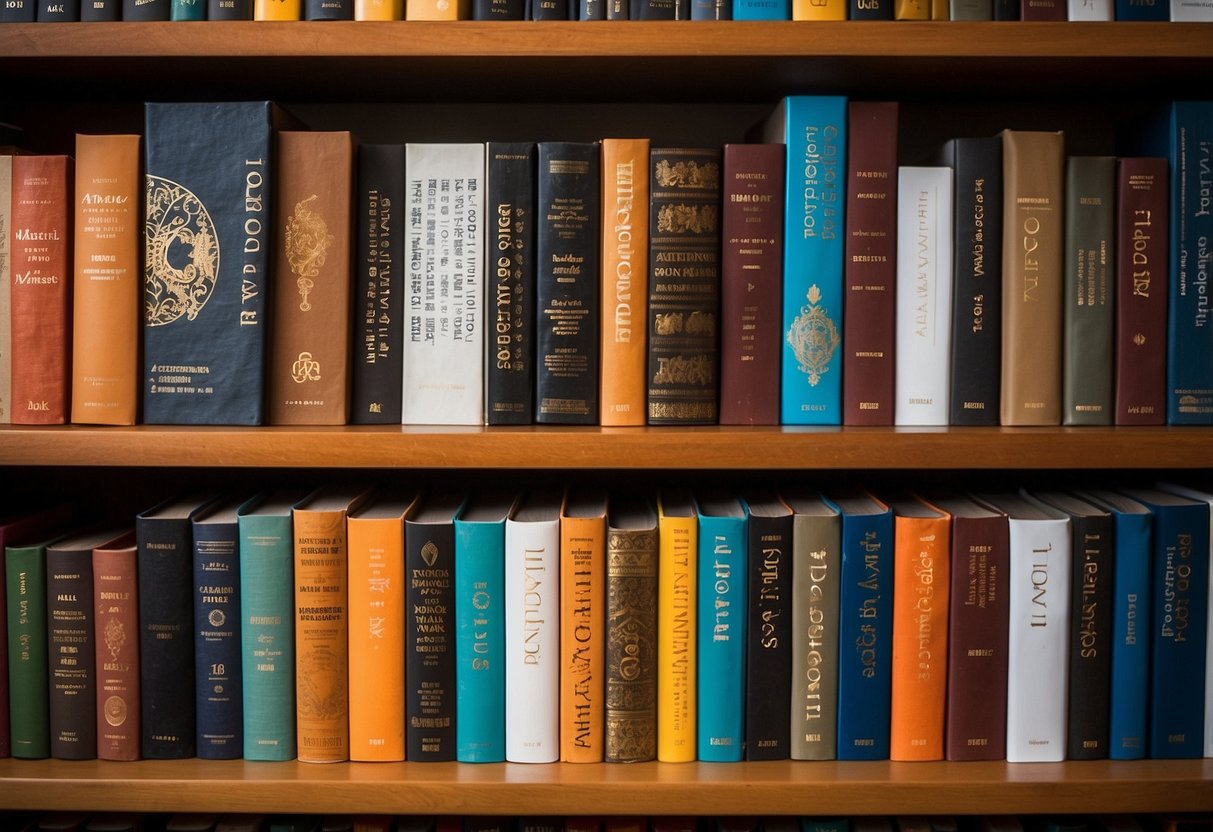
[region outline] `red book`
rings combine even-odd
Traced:
[[[93,574],[96,680],[96,757],[105,760],[138,760],[141,748],[141,721],[137,557],[135,534],[131,533],[125,537],[94,550],[92,561]]]
[[[1021,19],[1025,21],[1068,21],[1068,10],[1066,0],[1022,0],[1021,13]]]

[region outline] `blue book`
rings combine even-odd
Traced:
[[[172,0],[170,11],[170,21],[201,21],[206,19],[207,4],[205,0]]]
[[[841,424],[842,324],[844,247],[845,167],[847,99],[840,96],[793,96],[785,98],[765,124],[763,141],[786,144],[788,161],[786,185],[781,402],[782,424]]]
[[[515,493],[498,493],[473,496],[455,520],[456,725],[456,759],[460,762],[501,762],[505,760],[505,735],[504,570],[505,524],[518,498]]]
[[[741,761],[744,756],[745,693],[747,594],[747,513],[742,503],[735,497],[711,493],[696,495],[698,517],[697,584],[700,588],[697,603],[697,690],[712,693],[699,697],[697,715],[697,756],[700,761],[717,762]]]
[[[1170,17],[1170,6],[1168,0],[1115,0],[1115,21],[1168,21]]]
[[[791,5],[790,0],[733,0],[732,15],[734,20],[791,20]]]
[[[826,499],[842,517],[841,543],[838,710],[838,738],[837,759],[842,760],[879,760],[889,758],[890,735],[892,622],[894,525],[891,509],[865,492],[858,491]]]
[[[1152,582],[1150,705],[1148,733],[1150,758],[1199,758],[1203,756],[1205,704],[1205,676],[1210,545],[1209,504],[1160,491],[1137,489],[1123,492],[1152,510],[1154,516]]]
[[[733,8],[732,0],[691,0],[691,19],[697,21],[720,20],[732,20]]]
[[[243,755],[246,760],[281,761],[296,757],[294,545],[292,507],[304,497],[303,491],[264,495],[246,503],[238,512],[241,641],[243,737]]]

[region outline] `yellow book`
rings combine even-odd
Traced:
[[[561,639],[560,644],[560,759],[565,762],[602,762],[604,757],[604,734],[605,706],[604,693],[606,628],[605,611],[607,494],[599,489],[574,490],[566,495],[560,518]]]
[[[691,497],[683,492],[661,493],[659,501],[658,678],[657,759],[663,762],[688,762],[696,760],[696,587],[697,517]]]
[[[847,0],[793,0],[792,9],[792,20],[833,21],[847,20],[848,10]]]
[[[404,16],[404,0],[355,0],[354,9],[355,20],[362,21],[383,21],[402,20]]]
[[[934,0],[894,0],[894,16],[896,20],[931,20]]]
[[[428,20],[433,21],[466,20],[471,18],[471,0],[407,0],[406,9],[406,20]]]
[[[296,21],[302,19],[302,0],[255,0],[254,7],[254,20],[261,21]]]

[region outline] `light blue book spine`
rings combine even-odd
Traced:
[[[1149,688],[1149,623],[1151,619],[1151,534],[1152,516],[1147,513],[1128,513],[1111,508],[1114,521],[1115,554],[1109,738],[1109,758],[1116,760],[1144,759],[1146,752],[1147,708]]]
[[[733,0],[733,20],[791,20],[791,7],[790,0]]]
[[[747,605],[747,523],[745,517],[719,517],[700,514],[698,544],[697,652],[698,656],[697,689],[710,695],[700,695],[697,714],[697,756],[701,762],[740,762],[744,757],[745,683],[745,656]]]
[[[456,518],[455,524],[456,710],[456,759],[460,762],[501,762],[505,760],[504,553],[505,522],[471,522]]]

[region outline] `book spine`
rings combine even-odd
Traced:
[[[781,327],[783,181],[785,148],[777,144],[728,144],[723,149],[724,171],[721,270],[720,420],[721,424],[777,425],[779,421],[779,371]]]
[[[0,424],[11,424],[13,407],[12,390],[12,336],[10,256],[11,247],[12,191],[12,156],[0,154],[0,310],[9,310],[9,313],[0,313]],[[3,12],[0,8],[0,22],[4,21]]]
[[[650,279],[649,300],[647,420],[649,424],[715,424],[718,418],[719,367],[718,332],[720,281],[721,152],[719,148],[653,148],[650,157]]]
[[[949,11],[949,19],[955,21],[989,21],[993,19],[993,0],[952,0]]]
[[[626,20],[630,19],[631,13],[631,0],[606,0],[606,20]]]
[[[580,0],[579,5],[578,20],[589,21],[598,21],[606,19],[603,0]]]
[[[406,525],[405,552],[406,585],[405,608],[406,750],[407,758],[414,761],[452,761],[456,759],[455,712],[456,687],[454,574],[455,570],[455,533],[453,523],[416,523],[408,521]]]
[[[254,20],[253,0],[208,0],[206,15],[208,20]]]
[[[843,356],[842,395],[842,422],[848,425],[892,425],[894,416],[896,297],[894,290],[898,265],[897,236],[899,216],[897,158],[899,107],[895,102],[848,102],[847,192],[844,279],[845,293],[843,330],[847,335]]]
[[[171,14],[171,0],[122,0],[122,21],[169,21]]]
[[[1067,0],[1067,21],[1112,21],[1114,17],[1113,0]]]
[[[746,711],[745,744],[747,760],[769,760],[788,759],[791,730],[792,658],[792,515],[779,517],[750,516],[748,531],[748,589],[749,593],[746,660]]]
[[[49,699],[48,718],[51,756],[57,759],[74,760],[95,759],[97,755],[96,710],[97,695],[95,662],[90,661],[96,651],[93,602],[94,589],[92,551],[59,549],[53,546],[47,549],[46,560],[47,649],[49,664]]]
[[[631,19],[642,20],[688,20],[690,15],[689,0],[634,0],[638,3],[635,12],[631,15]]]
[[[836,515],[818,517],[798,515],[793,518],[792,661],[791,736],[790,757],[797,760],[831,760],[837,757],[839,630],[840,521]]]
[[[196,754],[202,759],[238,759],[243,753],[242,679],[240,618],[239,531],[236,522],[195,524],[193,529],[194,635],[196,718]]]
[[[7,586],[9,710],[11,738],[11,755],[15,758],[36,759],[50,756],[48,682],[49,662],[47,642],[46,567],[44,545],[18,548],[10,546],[5,551],[6,582]]]
[[[536,146],[532,143],[489,143],[487,147],[487,182],[490,219],[488,242],[493,304],[493,324],[486,375],[486,423],[490,425],[531,424],[534,420],[535,355],[534,350],[536,249]]]
[[[1104,759],[1108,758],[1109,696],[1111,675],[1113,563],[1113,529],[1111,515],[1071,516],[1072,539],[1071,614],[1069,633],[1069,701],[1067,719],[1067,759]]]
[[[404,20],[404,0],[354,0],[353,14],[356,21],[387,21]],[[398,181],[403,183],[403,172]],[[397,205],[403,205],[403,199]]]
[[[711,690],[712,694],[698,700],[697,755],[701,762],[733,762],[742,760],[744,755],[746,606],[747,602],[747,534],[745,521],[699,515],[698,560],[697,642],[698,669],[697,690]]]
[[[523,20],[526,16],[526,0],[473,0],[473,20]]]
[[[136,635],[138,631],[137,549],[133,546],[121,548],[94,550],[93,562],[96,684],[97,694],[95,712],[97,755],[98,759],[127,761],[139,759],[140,749],[140,659]]]
[[[354,20],[354,0],[305,0],[304,7],[304,20]]]
[[[657,759],[663,762],[688,762],[696,760],[697,688],[696,614],[698,530],[695,516],[672,516],[663,514],[659,516],[658,625],[657,662],[658,682],[657,719]]]
[[[41,0],[37,12],[37,22],[75,22],[80,20],[80,0]]]
[[[608,528],[606,552],[606,655],[605,738],[604,759],[608,762],[641,762],[657,759],[657,648],[658,548],[657,529],[653,527],[640,529]]]
[[[598,329],[599,270],[600,152],[597,143],[547,142],[539,144],[538,189],[539,222],[537,232],[536,422],[543,423],[596,424],[599,418],[598,375],[600,348]]]
[[[122,0],[81,0],[80,18],[81,22],[116,22],[121,19],[122,7]]]
[[[932,4],[931,0],[893,0],[894,20],[931,20]]]
[[[565,515],[560,521],[560,590],[561,604],[560,627],[560,758],[562,762],[602,762],[606,749],[606,702],[602,683],[607,671],[606,653],[608,617],[606,590],[610,578],[607,572],[606,531],[604,517],[584,518]]]
[[[254,20],[261,21],[297,21],[302,19],[303,10],[302,5],[302,0],[254,0]]]
[[[892,0],[848,0],[846,7],[846,19],[855,20],[894,20],[894,6]]]
[[[528,8],[528,19],[537,20],[570,20],[570,0],[527,0]]]
[[[1147,722],[1150,670],[1150,640],[1144,637],[1142,624],[1151,621],[1150,573],[1152,517],[1148,514],[1119,513],[1113,515],[1115,521],[1114,536],[1115,553],[1113,577],[1109,730],[1108,757],[1115,760],[1144,759],[1147,747]]]
[[[739,20],[792,20],[792,0],[733,0],[732,19]]]
[[[31,23],[36,21],[38,4],[33,0],[12,0],[0,7],[0,23]]]
[[[465,20],[471,17],[471,0],[455,0],[451,2],[447,0],[405,0],[405,20],[414,20],[443,21]]]
[[[1116,0],[1115,7],[1115,20],[1120,21],[1168,21],[1170,17],[1169,3],[1164,0]]]
[[[1026,21],[1067,21],[1067,5],[1065,0],[1021,0],[1021,20]]]
[[[456,758],[461,762],[501,762],[505,760],[505,660],[504,573],[503,558],[505,542],[504,523],[472,523],[456,520],[455,612],[456,616]]]
[[[171,0],[170,13],[170,21],[201,21],[206,19],[205,15],[207,8],[205,0]]]
[[[999,21],[1018,21],[1021,17],[1021,0],[993,0],[994,6],[994,20]]]
[[[691,20],[701,21],[718,20],[732,20],[732,0],[691,0],[690,6]]]

